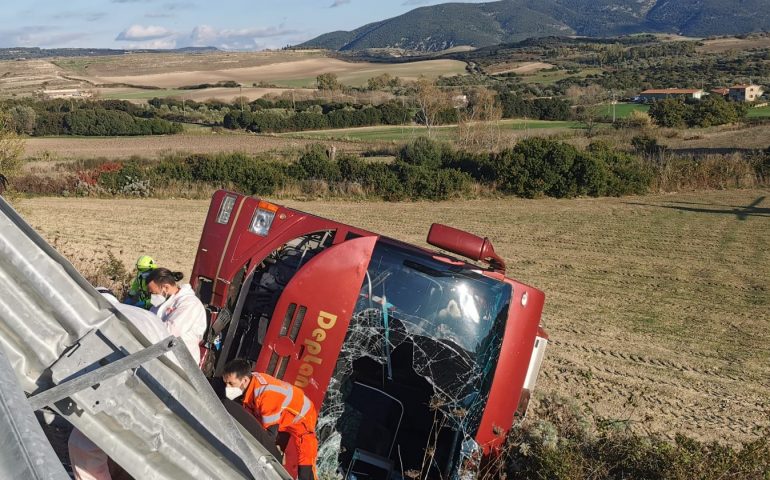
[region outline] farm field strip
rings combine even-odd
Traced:
[[[262,82],[274,83],[280,86],[305,87],[313,86],[316,76],[322,73],[336,73],[342,82],[357,86],[365,85],[369,78],[385,73],[404,78],[415,79],[422,75],[433,78],[443,75],[456,75],[465,73],[465,63],[453,60],[428,60],[402,64],[388,65],[348,62],[331,58],[311,58],[292,60],[248,67],[224,68],[212,70],[174,71],[159,73],[112,75],[103,75],[95,76],[89,72],[89,80],[98,84],[115,84],[144,85],[163,88],[174,88],[205,83],[215,83],[225,81],[234,81],[246,85]],[[286,82],[293,82],[289,86]]]
[[[294,148],[303,148],[315,140],[243,134],[186,133],[182,134],[163,136],[108,137],[34,137],[25,140],[24,158],[50,158],[54,160],[68,160],[82,158],[96,158],[125,159],[134,156],[158,158],[170,153],[199,153],[242,152],[249,154],[269,153]],[[358,152],[365,148],[366,144],[337,141],[334,145],[342,151]]]
[[[341,139],[377,141],[408,140],[415,137],[428,135],[427,127],[419,125],[403,125],[401,126],[380,126],[322,130],[299,132],[291,132],[278,134],[283,137],[294,138]],[[514,119],[506,119],[495,123],[496,127],[503,131],[521,131],[550,129],[557,130],[581,128],[581,123],[573,121],[557,121]],[[457,125],[443,125],[432,127],[431,136],[443,140],[450,140],[456,136],[457,130]]]
[[[562,200],[547,199],[535,200],[512,199],[406,203],[323,201],[282,203],[422,245],[431,222],[445,223],[489,237],[508,264],[510,275],[547,292],[543,319],[551,338],[531,412],[537,416],[538,395],[555,393],[575,399],[605,418],[628,422],[640,429],[670,436],[680,431],[700,439],[734,441],[756,438],[770,427],[770,333],[767,328],[770,318],[770,189],[645,196],[641,197]],[[161,264],[190,273],[208,201],[63,199],[34,198],[17,200],[22,214],[49,240],[57,239],[77,265],[79,258],[111,251],[129,266],[140,253],[154,254]],[[134,222],[138,211],[143,218],[166,219],[172,210],[175,221]],[[175,238],[173,246],[156,242],[154,238]],[[762,200],[751,209],[743,208],[758,199]]]

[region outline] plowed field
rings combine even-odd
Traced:
[[[421,244],[432,221],[445,223],[490,237],[500,255],[508,261],[508,274],[544,290],[547,296],[543,320],[552,338],[535,395],[554,392],[571,397],[595,410],[604,419],[629,421],[641,430],[672,434],[683,432],[700,439],[734,441],[755,438],[770,425],[770,190],[743,190],[612,199],[544,200],[513,199],[434,203],[288,202],[291,206]],[[161,264],[190,272],[208,202],[162,200],[32,199],[17,202],[24,216],[49,239],[59,238],[75,261],[111,250],[129,265],[141,253],[153,254]],[[529,412],[537,416],[536,399]]]

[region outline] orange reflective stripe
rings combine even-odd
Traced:
[[[279,423],[279,429],[286,428],[302,421],[313,406],[302,390],[295,386],[266,374],[254,372],[252,380],[246,390],[243,404],[257,415],[265,428]],[[291,415],[285,417],[284,412]]]

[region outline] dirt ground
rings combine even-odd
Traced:
[[[152,90],[122,87],[99,88],[93,89],[104,99],[114,98],[127,100],[137,103],[146,103],[148,99],[155,97],[171,96],[187,100],[202,102],[212,100],[231,102],[236,98],[243,97],[251,101],[270,95],[290,94],[294,92],[298,95],[307,95],[315,90],[307,89],[264,88],[248,86],[244,88],[231,88],[221,87],[187,90],[175,90],[172,95],[159,94],[157,90]]]
[[[46,90],[69,89],[79,89],[85,91],[91,87],[87,82],[66,78],[66,72],[49,61],[41,59],[33,60],[6,60],[0,61],[0,98],[10,98],[20,96],[27,96],[39,91]]]
[[[291,206],[422,245],[431,222],[441,222],[489,237],[508,264],[508,274],[547,292],[543,321],[551,337],[530,414],[537,416],[539,395],[554,393],[573,398],[603,419],[629,422],[638,429],[672,436],[679,431],[699,439],[733,442],[755,438],[770,429],[770,243],[770,190],[763,189],[597,199],[541,200],[510,199],[431,203],[285,202]],[[208,201],[159,200],[118,200],[38,198],[15,201],[23,216],[48,239],[55,242],[76,263],[111,251],[129,266],[139,254],[152,254],[161,264],[190,273]]]
[[[750,149],[766,149],[770,144],[770,125],[763,125],[747,126],[736,124],[713,127],[681,130],[665,129],[660,130],[661,134],[660,143],[674,149],[712,149],[727,148]]]
[[[770,36],[752,36],[748,38],[726,37],[702,41],[702,46],[698,47],[698,51],[706,53],[723,53],[732,51],[741,52],[757,48],[766,48],[770,47]]]
[[[542,62],[524,62],[520,63],[517,62],[513,63],[506,63],[493,65],[485,69],[488,73],[492,74],[515,73],[521,75],[531,74],[540,70],[546,69],[554,67],[554,65]]]

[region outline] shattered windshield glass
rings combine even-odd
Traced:
[[[351,457],[352,450],[371,452],[393,463],[395,470],[433,470],[437,476],[444,476],[451,470],[458,442],[476,435],[499,354],[511,295],[511,285],[484,276],[465,265],[441,261],[426,253],[380,241],[375,248],[319,420],[319,469],[331,478],[339,466],[346,472],[360,455]],[[365,435],[367,429],[378,431],[377,435]],[[375,411],[369,411],[372,405],[379,405]]]

